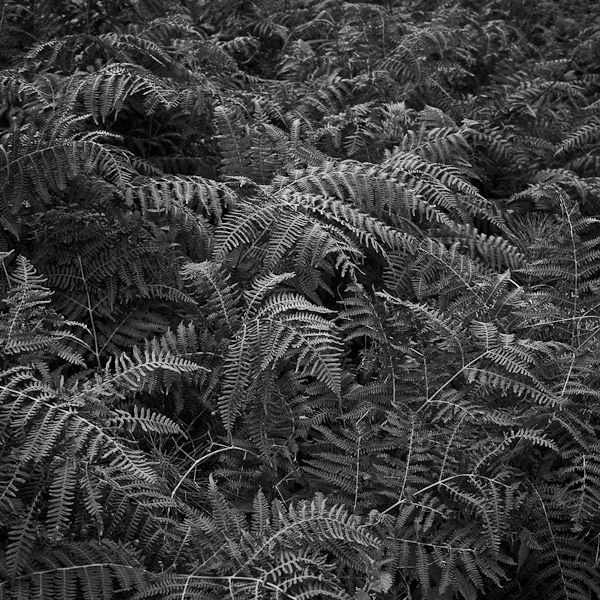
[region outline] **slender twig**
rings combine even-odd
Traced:
[[[100,355],[98,341],[92,305],[87,282],[84,271],[82,261],[80,256],[78,254],[78,259],[80,267],[81,273],[81,277],[83,282],[86,295],[87,299],[87,307],[91,325],[94,344],[94,351],[98,367],[100,370],[101,366]]]
[[[231,450],[239,450],[245,453],[249,452],[248,450],[240,447],[234,446],[228,446],[214,451],[204,455],[195,461],[188,469],[174,488],[171,494],[171,497],[174,497],[178,490],[180,488],[184,481],[197,466],[202,462],[223,452]]]

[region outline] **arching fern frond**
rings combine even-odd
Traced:
[[[179,373],[191,373],[199,369],[198,365],[184,358],[174,356],[167,352],[147,349],[143,352],[134,346],[131,356],[125,352],[109,361],[103,369],[102,375],[98,375],[92,380],[83,384],[80,391],[75,391],[75,401],[82,395],[96,398],[105,397],[108,401],[115,399],[115,395],[122,394],[124,390],[137,391],[147,387],[151,390],[153,386],[151,375],[156,370],[169,370]]]
[[[434,163],[456,164],[460,164],[462,158],[464,164],[466,157],[466,151],[469,147],[463,133],[455,127],[435,127],[430,129],[421,128],[419,131],[410,130],[406,133],[398,148],[400,152],[409,153],[414,153]]]
[[[42,111],[49,109],[52,105],[52,88],[46,76],[41,75],[31,80],[26,77],[20,70],[14,69],[5,69],[0,72],[0,88],[2,95],[9,106],[15,107],[21,105]]]
[[[158,105],[170,110],[175,107],[178,99],[178,94],[170,82],[156,76],[139,66],[125,63],[109,64],[87,77],[79,85],[74,93],[85,103],[86,109],[96,122],[106,122],[110,114],[117,117],[127,99],[138,94],[144,98],[142,105],[144,110],[148,114],[152,114]]]
[[[435,163],[425,159],[414,153],[410,153],[399,151],[383,162],[384,170],[402,181],[402,174],[415,175],[425,175],[437,180],[443,185],[451,190],[473,196],[479,195],[476,188],[469,182],[465,178],[461,170],[451,166]]]
[[[216,232],[215,259],[222,260],[237,249],[272,271],[280,269],[286,272],[295,269],[302,290],[310,297],[315,298],[318,288],[327,289],[322,272],[331,273],[335,265],[343,274],[354,269],[354,262],[361,257],[361,252],[344,228],[322,222],[301,205],[303,196],[297,193],[292,197],[278,197],[253,199],[240,204]]]
[[[330,504],[320,493],[312,499],[288,505],[276,500],[269,505],[262,491],[255,497],[248,519],[235,512],[211,478],[208,489],[211,515],[191,519],[191,526],[200,558],[195,560],[197,566],[192,574],[164,574],[139,594],[139,598],[154,598],[192,594],[217,600],[224,600],[233,594],[242,600],[249,600],[259,593],[261,598],[276,599],[320,596],[345,600],[350,596],[344,591],[345,575],[334,570],[331,556],[352,567],[356,574],[365,584],[374,572],[380,558],[380,543],[370,524],[362,522],[351,514],[341,505]],[[308,538],[316,542],[310,550],[304,543]]]
[[[403,185],[400,180],[390,177],[385,171],[373,165],[351,161],[343,161],[339,163],[329,162],[320,167],[307,169],[303,171],[295,171],[288,177],[275,179],[274,185],[282,189],[280,193],[285,193],[287,189],[296,190],[313,195],[332,196],[340,200],[351,200],[357,207],[384,221],[388,220],[401,227],[406,227],[406,220],[418,217],[422,220],[445,223],[449,222],[445,214],[411,189],[408,185]]]
[[[191,211],[204,216],[212,222],[219,224],[222,218],[224,210],[233,208],[237,203],[237,196],[233,190],[224,184],[200,177],[178,175],[171,177],[154,177],[134,180],[125,190],[126,201],[130,204],[139,202],[143,211],[159,211],[178,216],[186,222],[186,211]]]
[[[30,570],[8,580],[5,569],[3,574],[5,579],[0,585],[0,592],[23,599],[38,598],[42,600],[69,600],[76,596],[79,590],[88,597],[103,600],[113,600],[120,590],[133,591],[143,589],[150,580],[134,548],[106,541],[102,542],[87,542],[65,543],[57,546],[51,550],[47,547],[39,549]]]
[[[19,234],[18,216],[24,202],[49,203],[53,194],[65,190],[68,183],[79,175],[87,174],[92,175],[96,174],[117,188],[123,188],[132,179],[132,172],[126,152],[103,143],[106,136],[103,132],[88,134],[84,136],[64,136],[64,131],[79,121],[75,118],[68,118],[65,122],[59,124],[63,131],[58,140],[50,122],[45,131],[35,132],[28,127],[17,130],[7,142],[8,153],[4,155],[6,161],[0,161],[0,176],[3,180],[0,190],[0,207],[5,225],[14,236]]]
[[[247,127],[244,127],[244,120],[239,107],[216,106],[215,115],[219,128],[219,142],[222,158],[222,173],[227,176],[250,177],[252,172],[251,144],[252,144],[251,134]]]
[[[560,502],[561,490],[550,484],[542,484],[536,490],[531,502],[533,532],[524,531],[520,539],[521,553],[523,557],[521,568],[533,574],[527,581],[526,593],[542,591],[546,597],[555,600],[566,598],[574,600],[582,600],[600,592],[596,576],[596,556],[585,540],[573,535],[570,525],[570,516]]]
[[[56,357],[79,366],[85,365],[80,351],[86,345],[66,327],[84,327],[80,324],[67,321],[48,307],[52,293],[47,286],[47,279],[37,273],[32,264],[24,257],[20,255],[16,259],[16,269],[11,273],[6,297],[0,301],[7,309],[0,317],[0,351],[7,356],[15,356],[19,362],[33,364]]]
[[[331,312],[309,302],[299,295],[288,293],[270,295],[255,311],[255,315],[245,320],[237,330],[230,344],[226,357],[224,368],[223,392],[217,403],[227,430],[231,433],[235,420],[245,404],[245,390],[260,373],[278,369],[282,362],[286,362],[305,378],[313,378],[327,386],[335,395],[339,396],[341,383],[341,349],[335,325],[323,316]]]
[[[209,325],[216,328],[223,327],[229,332],[234,330],[241,314],[241,291],[236,283],[223,267],[223,264],[215,261],[205,261],[201,263],[187,263],[182,269],[182,275],[193,294],[202,304],[200,309]]]
[[[600,138],[600,122],[595,120],[584,125],[570,134],[560,145],[556,153],[558,155],[563,155],[577,150],[580,151],[590,150],[598,145]]]
[[[455,47],[456,43],[453,39],[457,32],[443,26],[437,25],[417,29],[402,38],[400,43],[391,56],[383,60],[381,67],[388,70],[398,77],[402,77],[415,83],[419,83],[423,77],[425,58],[430,54],[435,52],[442,56],[446,51]]]

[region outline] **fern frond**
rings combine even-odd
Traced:
[[[544,485],[536,490],[536,497],[532,498],[532,502],[536,501],[536,514],[538,518],[535,523],[533,545],[525,539],[521,540],[523,558],[521,567],[534,575],[527,581],[527,590],[541,590],[547,598],[555,600],[562,598],[582,600],[600,592],[595,574],[596,570],[595,557],[588,544],[572,534],[568,515],[556,500],[560,495],[560,491],[549,485]]]
[[[386,257],[386,253],[382,243],[392,249],[408,253],[412,253],[416,244],[416,240],[414,236],[389,226],[375,218],[371,217],[352,207],[342,202],[304,195],[296,198],[312,212],[316,213],[325,221],[330,220],[340,226],[349,230],[352,235],[356,237],[361,244]]]
[[[483,234],[470,225],[456,225],[454,230],[458,233],[447,236],[452,239],[458,238],[464,240],[464,244],[470,249],[473,256],[480,257],[487,265],[496,270],[500,270],[504,268],[517,269],[523,265],[524,260],[524,256],[516,247],[503,237]]]
[[[159,369],[147,378],[144,389],[150,393],[163,392],[173,399],[175,413],[179,414],[192,403],[196,406],[199,400],[207,404],[211,404],[210,399],[212,393],[217,385],[220,372],[221,360],[219,342],[210,336],[193,322],[181,322],[174,331],[170,329],[162,336],[145,341],[146,350],[154,353],[167,352],[172,355],[182,357],[197,364],[197,370],[188,373]]]
[[[401,219],[411,220],[418,216],[420,220],[449,224],[446,215],[409,188],[374,165],[349,161],[345,161],[338,163],[327,163],[317,168],[309,168],[304,171],[295,171],[288,178],[276,178],[274,185],[283,189],[280,193],[287,194],[287,189],[296,190],[313,195],[331,196],[342,201],[351,200],[357,207],[382,220],[391,219],[394,224],[400,224]]]
[[[48,509],[46,524],[52,538],[54,542],[61,540],[65,535],[69,525],[74,506],[76,483],[78,472],[75,461],[67,457],[58,461],[58,465],[54,465],[52,481],[50,487]]]
[[[243,121],[239,109],[229,109],[223,106],[219,106],[215,108],[215,116],[219,125],[220,134],[219,141],[221,149],[223,174],[230,176],[250,176],[252,171],[251,166],[251,138],[248,130],[244,131],[242,125]]]
[[[67,600],[76,597],[79,592],[86,598],[98,598],[102,600],[112,600],[120,590],[134,591],[144,589],[149,579],[134,551],[118,543],[105,542],[67,543],[57,546],[43,556],[36,556],[38,568],[11,580],[0,583],[0,594],[5,592],[20,598],[30,598]]]
[[[172,58],[165,48],[154,41],[146,37],[150,30],[158,26],[158,22],[154,22],[148,25],[148,29],[144,33],[147,35],[140,35],[139,33],[109,32],[98,35],[98,43],[105,47],[109,51],[117,55],[121,64],[132,62],[132,56],[139,56],[138,63],[148,63],[153,67],[167,67],[174,68],[174,62]],[[194,31],[190,28],[186,32]]]
[[[181,427],[171,419],[165,416],[152,411],[146,408],[134,405],[132,412],[119,409],[115,410],[116,415],[107,420],[107,426],[118,430],[133,432],[138,428],[145,432],[154,432],[163,435],[174,435],[183,433]]]
[[[322,222],[302,206],[303,196],[297,193],[291,198],[275,198],[264,202],[256,200],[246,202],[231,213],[230,217],[216,233],[215,258],[221,260],[237,248],[255,261],[267,261],[267,269],[274,271],[295,269],[302,291],[317,301],[316,290],[327,287],[321,272],[331,272],[336,268],[344,274],[355,269],[354,263],[361,256],[361,252],[345,229],[350,228],[344,225],[336,227],[333,223]],[[356,233],[372,240],[372,236],[355,228]]]
[[[394,177],[403,181],[403,174],[414,175],[425,175],[437,180],[446,187],[452,190],[466,194],[470,196],[479,196],[477,190],[470,182],[466,181],[463,173],[458,168],[448,165],[431,162],[413,153],[399,151],[394,154],[383,163],[384,170]]]
[[[4,559],[6,562],[6,572],[9,578],[13,579],[18,577],[28,570],[30,555],[38,538],[37,529],[37,523],[36,514],[39,508],[39,503],[42,498],[38,494],[27,511],[15,522],[9,527],[7,536],[8,542]]]
[[[280,209],[279,204],[268,202],[261,205],[239,205],[230,213],[230,217],[216,233],[215,260],[222,260],[235,248],[244,244],[251,244],[262,237],[271,227]]]
[[[123,353],[109,360],[103,369],[102,374],[95,377],[95,381],[85,382],[80,391],[76,391],[75,400],[80,396],[91,395],[95,397],[111,396],[121,390],[137,391],[143,388],[147,383],[148,377],[157,369],[173,371],[179,373],[190,373],[195,371],[200,367],[192,361],[171,354],[162,350],[157,352],[153,349],[147,349],[143,352],[135,346],[130,354]]]
[[[340,347],[335,326],[321,315],[328,314],[328,310],[313,304],[296,294],[280,293],[268,297],[255,312],[256,316],[246,319],[236,332],[227,352],[224,368],[223,393],[218,402],[222,417],[227,429],[231,432],[234,422],[245,402],[244,398],[245,390],[252,380],[262,372],[276,368],[283,361],[293,361],[295,371],[306,377],[313,377],[327,386],[334,394],[339,395],[341,382]]]
[[[382,502],[380,482],[373,474],[369,466],[376,462],[381,454],[392,449],[395,444],[390,440],[381,440],[378,434],[380,430],[376,424],[363,424],[364,420],[368,422],[368,411],[363,409],[363,421],[353,426],[349,421],[335,431],[326,426],[314,425],[314,431],[320,433],[323,439],[314,441],[309,445],[311,458],[306,460],[303,469],[314,481],[310,483],[315,488],[328,493],[335,499],[352,508],[353,512],[359,514]]]
[[[80,83],[75,93],[84,101],[88,113],[92,116],[96,123],[107,121],[109,115],[114,115],[115,119],[123,108],[127,99],[137,94],[144,97],[143,107],[147,114],[152,114],[158,105],[170,110],[175,107],[178,97],[176,92],[167,81],[156,76],[139,66],[125,63],[119,63],[106,66],[89,76]]]
[[[12,103],[16,104],[18,100],[30,104],[37,105],[42,111],[51,107],[52,99],[52,94],[46,87],[47,80],[44,76],[40,76],[30,81],[18,70],[14,69],[5,69],[0,72],[0,88],[3,96]]]
[[[250,288],[244,291],[244,296],[246,303],[245,318],[254,317],[260,308],[261,304],[270,293],[277,289],[280,284],[293,278],[295,274],[291,273],[274,274],[268,272],[258,277],[253,280]]]
[[[240,302],[241,294],[239,287],[223,267],[223,264],[215,261],[205,261],[201,263],[188,263],[181,269],[182,277],[194,294],[200,301],[204,301],[201,310],[205,315],[208,323],[216,325],[222,319],[217,319],[217,315],[222,318],[228,331],[233,331],[240,316],[241,310]]]
[[[142,181],[136,180],[134,185],[128,187],[125,193],[126,200],[131,203],[136,199],[140,201],[143,211],[160,211],[175,212],[181,206],[214,220],[216,224],[220,223],[224,210],[233,208],[236,204],[237,198],[236,194],[226,185],[199,177],[187,176],[176,176],[178,177],[162,178],[154,177]]]
[[[38,202],[47,203],[51,201],[51,194],[64,190],[68,182],[81,174],[98,174],[111,184],[121,189],[131,180],[132,172],[127,160],[127,153],[121,150],[112,149],[98,140],[102,137],[95,135],[85,139],[74,139],[48,142],[38,137],[21,133],[22,140],[17,156],[0,169],[0,175],[4,181],[0,188],[0,205],[10,207],[10,213],[17,215],[24,202],[33,198]],[[11,232],[18,236],[18,229]]]
[[[571,133],[560,145],[556,153],[558,155],[569,153],[575,150],[585,150],[596,144],[600,141],[600,122],[595,122],[595,121],[585,125]]]
[[[417,132],[409,130],[402,140],[399,146],[399,151],[406,153],[414,153],[434,163],[454,163],[461,158],[466,159],[466,152],[468,144],[463,134],[454,127],[435,127],[427,130],[424,128]]]
[[[48,280],[37,273],[32,264],[24,257],[20,255],[16,258],[17,265],[11,276],[12,284],[3,302],[9,310],[0,317],[0,347],[6,355],[22,355],[22,360],[34,361],[47,355],[54,355],[73,364],[84,366],[84,362],[79,347],[85,346],[82,341],[65,327],[84,327],[79,323],[67,321],[47,307],[53,294],[46,285]]]
[[[381,68],[385,68],[398,77],[403,77],[417,84],[423,79],[425,58],[429,54],[435,52],[443,56],[446,51],[455,45],[453,38],[455,32],[444,26],[434,25],[435,26],[420,28],[403,37],[393,54],[383,61]]]

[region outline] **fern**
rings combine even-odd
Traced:
[[[176,107],[177,96],[174,90],[163,81],[137,66],[124,63],[120,63],[116,65],[109,65],[91,76],[80,84],[74,96],[85,99],[86,109],[96,122],[106,122],[109,115],[113,114],[116,119],[127,98],[139,94],[144,95],[144,110],[151,115],[159,104],[167,109]]]
[[[255,313],[244,320],[237,331],[228,350],[224,367],[223,394],[218,402],[222,417],[228,431],[231,432],[234,422],[244,405],[245,390],[257,374],[270,369],[275,369],[281,361],[295,360],[295,370],[303,376],[312,377],[323,383],[336,395],[340,395],[341,373],[339,362],[340,349],[334,325],[322,316],[330,312],[292,294],[277,294],[269,297]]]
[[[15,217],[19,212],[23,203],[31,198],[36,198],[35,203],[49,203],[53,194],[65,189],[68,182],[81,174],[99,173],[111,184],[119,187],[123,186],[131,179],[132,173],[126,159],[127,155],[119,150],[112,150],[100,141],[105,136],[102,132],[80,137],[73,135],[68,139],[55,140],[56,136],[63,138],[68,130],[78,124],[79,119],[67,118],[64,122],[51,123],[48,129],[37,132],[18,129],[8,144],[9,151],[15,158],[10,158],[9,154],[4,154],[4,161],[0,161],[0,169],[4,182],[0,189],[0,205],[3,209],[3,227],[15,236],[19,236],[19,224]],[[52,131],[53,126],[58,130]]]
[[[79,589],[89,596],[111,600],[117,590],[131,590],[143,586],[147,580],[147,576],[132,550],[121,547],[117,544],[99,544],[94,542],[86,544],[67,544],[58,551],[45,559],[40,557],[40,568],[36,571],[15,578],[9,588],[6,582],[0,584],[7,592],[19,597],[59,598],[65,600],[77,594]]]
[[[237,198],[234,192],[227,186],[198,177],[178,177],[161,179],[154,177],[145,181],[137,181],[126,191],[125,196],[128,202],[132,204],[137,200],[140,204],[143,211],[164,212],[182,220],[182,226],[188,226],[189,221],[195,226],[191,217],[187,214],[188,210],[202,215],[218,224],[221,220],[225,210],[235,206]],[[194,233],[202,235],[205,231],[201,230]],[[201,222],[196,227],[202,227]]]
[[[350,199],[357,207],[381,219],[392,219],[393,223],[399,225],[401,219],[413,218],[418,215],[421,219],[436,222],[447,222],[443,213],[396,180],[373,166],[350,162],[343,162],[338,164],[330,163],[318,168],[310,168],[305,172],[297,171],[289,178],[277,180],[277,184],[285,189],[297,190],[309,194],[332,196],[340,200]]]
[[[18,347],[25,365],[6,369],[0,375],[3,400],[0,421],[4,448],[0,462],[3,488],[0,510],[7,525],[5,546],[1,549],[5,558],[3,589],[21,595],[35,592],[44,597],[70,598],[79,584],[91,595],[99,585],[103,596],[110,599],[118,584],[127,590],[140,585],[145,575],[131,548],[120,549],[109,540],[88,546],[71,538],[82,533],[81,510],[85,505],[101,533],[104,514],[100,506],[99,482],[104,478],[122,477],[132,482],[156,485],[160,479],[154,466],[129,435],[178,435],[182,431],[175,422],[148,409],[134,407],[131,412],[109,405],[117,403],[119,398],[148,386],[151,374],[158,369],[169,369],[180,373],[197,371],[195,363],[164,353],[134,351],[132,358],[123,354],[88,381],[55,379],[30,356],[39,348],[36,339],[45,336],[50,349],[56,344],[52,330],[36,334],[31,322],[42,323],[46,321],[64,327],[76,325],[53,317],[47,306],[50,293],[27,259],[19,256],[6,301],[11,309],[3,315],[8,342],[15,338],[17,329],[29,329]],[[77,341],[76,335],[66,331],[60,338]],[[63,460],[56,457],[58,446],[65,452]],[[49,382],[38,380],[34,366]]]
[[[20,362],[33,363],[43,360],[45,356],[56,357],[79,366],[85,365],[81,353],[82,341],[64,327],[82,324],[69,322],[47,307],[52,294],[46,286],[47,280],[38,274],[33,266],[25,257],[19,255],[16,259],[17,265],[8,283],[9,288],[3,303],[7,309],[0,322],[0,349],[4,355],[21,355]]]
[[[328,505],[321,495],[311,500],[288,506],[276,501],[269,506],[264,495],[260,492],[254,500],[250,520],[235,514],[212,480],[207,489],[212,512],[209,517],[193,519],[190,524],[199,539],[202,558],[195,573],[189,575],[164,574],[142,594],[151,597],[189,593],[200,594],[213,598],[224,598],[234,590],[239,597],[253,597],[257,593],[269,597],[294,597],[302,593],[309,597],[320,594],[337,598],[348,598],[342,583],[328,559],[328,553],[344,557],[364,574],[376,562],[378,539],[340,505]],[[311,551],[303,550],[303,541],[307,538],[315,541],[315,548]]]
[[[522,2],[422,3],[414,7],[323,0],[300,2],[217,0],[210,2],[10,2],[1,10],[0,79],[0,251],[2,274],[0,285],[0,595],[12,598],[285,598],[587,598],[600,594],[595,576],[600,492],[597,401],[600,387],[598,357],[597,89],[598,27],[589,2],[542,2],[537,11]]]
[[[535,491],[538,503],[534,510],[541,511],[538,528],[534,533],[539,541],[540,552],[531,553],[530,542],[526,539],[521,540],[524,568],[533,569],[535,574],[528,583],[528,589],[541,590],[548,598],[587,598],[590,593],[598,593],[595,578],[595,558],[590,555],[586,545],[568,533],[569,529],[564,512],[550,499],[554,491],[549,485]]]

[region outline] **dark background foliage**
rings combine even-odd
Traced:
[[[598,579],[600,524],[599,306],[600,20],[592,2],[498,0],[345,2],[341,0],[130,0],[5,0],[0,3],[0,137],[0,597],[10,599],[310,599],[596,599],[600,594]]]

